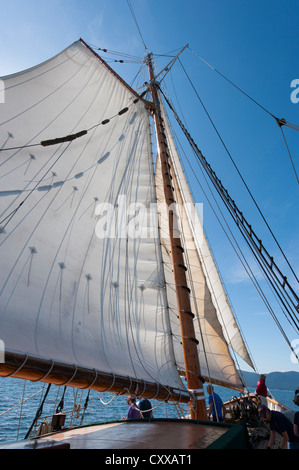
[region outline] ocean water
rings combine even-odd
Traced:
[[[0,444],[23,439],[31,426],[37,411],[43,399],[47,388],[47,384],[37,383],[10,378],[0,378]],[[91,424],[97,422],[103,422],[120,419],[127,414],[128,406],[126,402],[126,396],[117,396],[113,394],[90,391],[88,405],[84,413],[84,406],[88,394],[87,390],[81,391],[68,387],[65,394],[63,411],[67,414],[66,424],[70,425]],[[46,399],[41,417],[49,422],[63,395],[64,387],[52,386]],[[154,399],[152,402],[154,417],[165,418],[179,418],[177,408],[172,404],[166,405]],[[282,390],[270,390],[276,400],[293,409],[297,408],[293,403],[294,391]],[[215,392],[219,394],[224,402],[230,399],[234,396],[238,396],[238,392],[214,385]],[[80,410],[74,413],[74,403],[80,406]],[[181,411],[188,413],[188,406],[184,404]],[[23,401],[23,405],[19,404]]]

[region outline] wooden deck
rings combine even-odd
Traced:
[[[83,427],[46,435],[42,438],[16,442],[5,446],[6,449],[37,449],[54,448],[87,449],[198,449],[231,447],[236,448],[246,446],[242,428],[237,426],[222,425],[205,422],[192,422],[188,420],[141,420],[135,421],[131,420]]]

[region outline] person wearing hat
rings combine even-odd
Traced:
[[[147,398],[144,397],[140,399],[140,400],[137,404],[140,410],[141,414],[143,418],[148,419],[153,418],[153,415],[151,403]]]
[[[264,422],[269,424],[270,428],[270,436],[267,448],[271,449],[274,443],[276,433],[280,434],[283,439],[279,449],[286,449],[289,442],[289,449],[299,449],[299,437],[295,436],[293,425],[289,419],[282,413],[277,411],[271,410],[264,405],[260,405],[258,409],[259,414],[261,418]]]

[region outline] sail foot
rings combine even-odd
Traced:
[[[77,388],[82,390],[89,389],[101,392],[109,392],[119,394],[130,394],[163,401],[171,401],[185,403],[190,402],[190,395],[186,392],[163,386],[161,384],[146,382],[142,380],[110,374],[92,369],[88,369],[72,364],[67,364],[56,361],[5,351],[5,362],[0,364],[0,377],[6,378],[11,377],[28,380],[35,382],[41,382],[50,383],[57,386],[68,386]]]

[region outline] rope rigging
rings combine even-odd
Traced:
[[[281,301],[288,312],[291,320],[299,331],[299,323],[298,319],[299,305],[299,301],[298,297],[288,282],[286,276],[283,275],[275,263],[273,258],[264,247],[261,240],[257,236],[250,225],[245,218],[243,214],[229,195],[228,191],[224,187],[212,168],[196,145],[192,138],[186,129],[166,96],[162,90],[160,90],[164,98],[174,115],[178,123],[185,135],[195,153],[214,185],[242,234],[256,257],[259,264],[265,273],[268,279],[279,295]]]
[[[70,142],[85,135],[90,131],[99,126],[108,124],[114,117],[120,116],[126,113],[132,105],[137,103],[140,100],[137,97],[131,104],[126,107],[122,109],[116,114],[110,117],[103,120],[99,123],[92,126],[89,129],[80,131],[74,134],[70,134],[62,137],[59,137],[42,141],[41,142],[32,144],[13,147],[3,148],[0,149],[0,152],[13,150],[17,150],[27,148],[39,146],[48,147],[46,146],[56,145],[61,143]]]
[[[210,121],[220,140],[235,168],[240,178],[258,211],[267,227],[270,233],[279,249],[293,274],[299,284],[299,280],[297,276],[280,245],[269,225],[264,216],[258,204],[249,188],[239,170],[232,156],[219,133],[206,108],[204,105],[193,84],[183,65],[179,59],[181,65],[183,70],[187,77],[202,106]]]
[[[135,14],[130,0],[127,0],[127,3],[133,18],[138,31],[145,50],[149,50],[148,49],[146,45],[142,34],[136,18],[136,16]]]
[[[194,51],[188,46],[190,51],[195,55],[213,70],[224,79],[254,103],[269,115],[274,118],[281,130],[286,148],[288,152],[291,162],[298,184],[299,184],[299,179],[296,171],[294,165],[293,160],[291,156],[290,151],[285,138],[284,134],[282,130],[282,126],[286,126],[294,130],[299,131],[299,126],[288,122],[283,118],[278,118],[244,91],[219,71],[216,69],[201,57]]]
[[[259,282],[251,268],[236,239],[233,234],[225,217],[208,183],[207,178],[203,170],[198,161],[198,166],[214,200],[214,202],[218,209],[227,227],[228,233],[215,210],[195,171],[194,166],[188,157],[185,153],[183,149],[181,149],[185,155],[185,157],[192,172],[196,180],[208,201],[211,208],[214,213],[217,220],[225,234],[228,240],[239,259],[249,277],[265,305],[275,322],[277,326],[285,340],[297,359],[299,359],[292,345],[279,322],[275,313],[265,295],[263,292],[262,288],[259,284]],[[254,357],[251,357],[252,362]],[[257,370],[255,365],[255,370]]]
[[[49,384],[46,391],[45,395],[40,406],[37,411],[34,419],[32,424],[29,429],[25,437],[26,440],[30,435],[33,428],[35,424],[39,418],[41,416],[44,404],[51,387],[51,384]]]
[[[298,183],[299,185],[299,180],[294,164],[289,148],[289,147],[286,140],[283,130],[282,126],[283,124],[278,123],[279,126],[285,143],[290,159],[293,169],[295,175]]]

